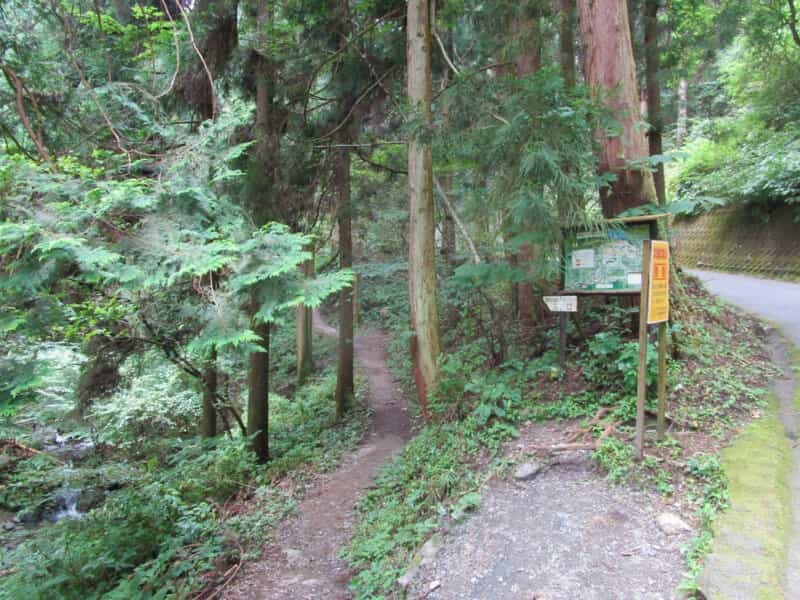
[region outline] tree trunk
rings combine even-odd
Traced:
[[[442,176],[440,189],[442,198],[441,241],[441,256],[448,276],[452,276],[455,268],[456,240],[456,223],[453,215],[446,205],[449,201],[449,195],[451,190],[453,177],[449,173]],[[445,327],[449,330],[456,326],[459,316],[459,308],[451,299],[445,302],[444,312],[445,316]]]
[[[455,264],[456,244],[456,237],[455,222],[451,214],[445,209],[442,216],[442,243],[441,252],[442,258],[447,267],[448,271],[451,273]],[[452,176],[448,174],[442,177],[442,185],[444,193],[449,196],[452,185]]]
[[[248,386],[248,407],[247,430],[248,436],[252,437],[252,448],[259,460],[263,462],[269,460],[268,423],[269,348],[270,338],[270,325],[265,323],[255,325],[254,330],[259,338],[259,344],[263,350],[256,352],[252,352],[249,357]]]
[[[539,18],[534,14],[530,19],[519,20],[515,19],[511,24],[512,36],[521,37],[526,41],[522,46],[522,51],[515,57],[515,73],[517,77],[522,78],[534,74],[541,66],[542,33]],[[536,297],[533,281],[529,280],[520,282],[516,287],[517,297],[516,304],[521,325],[525,330],[531,330],[537,320]],[[532,243],[527,242],[520,245],[517,252],[516,263],[522,269],[532,278],[533,264],[541,250]],[[533,230],[533,224],[527,220],[521,225],[521,229],[524,234],[530,234]]]
[[[575,41],[574,34],[576,23],[576,13],[575,0],[560,0],[560,62],[561,72],[566,88],[571,89],[575,86],[576,80],[575,49]]]
[[[303,385],[310,375],[313,369],[313,357],[312,350],[313,346],[312,323],[312,308],[300,305],[296,309],[296,340],[297,362],[296,368],[298,385]],[[305,277],[312,277],[314,274],[314,259],[313,257],[302,265],[301,270]],[[313,256],[313,245],[311,249]]]
[[[275,208],[269,200],[277,181],[280,133],[275,115],[273,99],[275,75],[274,64],[263,52],[257,40],[254,49],[254,70],[256,90],[256,111],[253,154],[248,175],[249,181],[248,209],[256,226],[262,226],[269,222],[275,213]],[[248,435],[253,436],[252,447],[259,460],[265,461],[269,459],[268,426],[269,337],[271,328],[268,323],[254,323],[253,327],[263,351],[251,353],[249,358],[248,381],[248,414],[247,427]],[[261,38],[271,16],[266,3],[251,0],[249,7],[251,16],[256,18],[257,38]],[[250,306],[251,316],[256,314],[261,307],[255,296]]]
[[[201,436],[209,438],[217,436],[217,419],[216,402],[218,383],[218,378],[216,366],[216,351],[213,351],[205,367],[202,383],[203,389],[203,398],[202,413],[200,427],[200,432]]]
[[[658,203],[652,175],[649,170],[632,167],[629,162],[648,158],[649,151],[645,136],[640,127],[641,117],[636,72],[631,42],[626,0],[580,0],[580,25],[584,51],[585,70],[588,84],[604,97],[608,109],[620,123],[622,134],[618,135],[600,131],[597,135],[601,147],[598,162],[599,173],[612,173],[616,178],[610,185],[600,189],[600,201],[604,216],[610,218],[628,209],[648,203]]]
[[[411,326],[413,335],[411,351],[418,397],[423,414],[428,415],[427,395],[434,389],[438,379],[438,358],[441,351],[436,294],[434,207],[433,202],[431,150],[429,144],[421,136],[413,136],[408,145],[409,249],[409,293]],[[409,0],[407,11],[407,90],[410,105],[428,126],[432,126],[431,99],[431,4],[429,0]]]
[[[647,119],[650,125],[648,134],[650,156],[657,156],[663,153],[662,137],[663,129],[663,122],[660,101],[659,63],[660,59],[658,40],[658,18],[659,0],[645,0],[644,33],[646,76]],[[664,164],[659,161],[654,177],[654,183],[659,204],[664,205],[666,200],[665,189]]]
[[[337,383],[335,395],[337,419],[342,417],[351,404],[354,394],[354,319],[353,288],[349,286],[340,291],[339,302],[339,329]],[[340,269],[350,269],[353,264],[353,254],[351,224],[351,184],[350,180],[351,160],[349,148],[336,149],[335,166],[335,179],[337,202],[337,219],[339,238]],[[344,135],[341,144],[350,143],[350,135]]]
[[[680,148],[688,134],[688,80],[683,76],[679,81],[677,93],[677,102],[678,110],[676,128],[676,146]]]

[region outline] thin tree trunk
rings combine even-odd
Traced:
[[[434,178],[435,189],[440,193],[442,210],[441,225],[442,238],[441,243],[441,256],[448,276],[452,276],[455,268],[456,240],[456,223],[454,219],[455,214],[450,203],[449,197],[453,177],[449,173],[442,177],[441,184],[438,179]],[[445,316],[445,328],[450,330],[458,323],[459,310],[452,298],[445,302],[444,312]]]
[[[575,40],[574,33],[576,25],[576,13],[575,0],[560,0],[560,61],[561,73],[567,89],[571,89],[575,86],[576,80],[575,49]]]
[[[454,249],[448,253],[451,257],[455,247],[455,229],[457,227],[472,256],[474,264],[481,264],[482,261],[472,238],[469,234],[463,222],[458,216],[445,188],[439,182],[435,177],[434,183],[442,201],[448,221],[451,223],[452,230],[452,239],[449,243]]]
[[[649,152],[651,156],[657,156],[663,153],[662,135],[663,131],[663,123],[660,100],[660,93],[659,68],[660,58],[658,40],[658,18],[659,0],[645,0],[644,29],[644,42],[645,46],[647,117],[650,127],[648,134],[649,146]],[[659,161],[654,177],[654,183],[659,204],[664,205],[666,200],[664,169],[663,163]]]
[[[217,432],[217,419],[216,402],[218,383],[218,376],[216,366],[216,351],[213,351],[205,367],[202,383],[203,385],[203,400],[200,430],[201,436],[210,438],[216,436]]]
[[[679,81],[677,93],[677,102],[678,110],[676,128],[676,146],[680,147],[686,138],[688,133],[688,80],[683,76]]]
[[[452,271],[455,261],[456,248],[455,223],[449,211],[445,211],[442,220],[442,257],[449,270]],[[443,187],[445,190],[445,194],[449,193],[452,178],[446,175],[443,179]]]
[[[438,378],[438,358],[441,352],[436,294],[434,215],[431,152],[429,144],[422,137],[416,136],[408,142],[409,247],[409,291],[411,326],[413,334],[411,352],[418,397],[423,414],[428,415],[427,395],[435,388]],[[409,0],[407,11],[407,89],[410,105],[427,125],[432,125],[431,99],[431,2],[427,0]]]
[[[259,344],[263,350],[256,352],[252,352],[249,357],[247,434],[252,437],[252,449],[260,461],[264,462],[269,459],[268,420],[269,351],[270,337],[270,326],[266,322],[254,326],[254,331],[259,338]]]
[[[349,286],[340,291],[339,304],[339,329],[337,383],[335,397],[337,418],[342,417],[352,403],[354,392],[354,318],[353,289]],[[337,204],[337,219],[339,238],[339,247],[340,269],[350,269],[353,264],[353,251],[351,225],[351,158],[349,148],[339,148],[335,152],[335,173]],[[349,135],[345,135],[342,144],[350,143]]]
[[[658,203],[652,175],[649,170],[633,167],[629,163],[649,157],[649,149],[644,135],[639,126],[641,119],[636,72],[631,41],[626,0],[579,0],[581,34],[584,47],[584,58],[587,83],[604,96],[607,107],[621,125],[622,134],[610,136],[608,132],[598,131],[597,136],[601,147],[598,159],[598,169],[600,173],[612,173],[617,179],[600,190],[600,201],[604,216],[613,217],[628,209],[648,203]]]
[[[313,346],[312,323],[312,308],[300,305],[296,309],[296,340],[297,362],[296,368],[298,385],[303,385],[307,380],[313,369],[313,357],[312,350]],[[314,258],[313,257],[307,261],[302,265],[301,270],[305,277],[310,277],[314,275]],[[311,249],[313,256],[313,245]]]

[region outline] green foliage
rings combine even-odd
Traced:
[[[626,395],[636,395],[638,380],[639,346],[638,342],[632,341],[623,342],[621,337],[616,333],[608,331],[600,331],[588,343],[587,352],[579,362],[583,369],[583,373],[587,382],[600,388],[618,391]],[[657,379],[658,371],[658,353],[654,345],[648,344],[646,380],[648,386],[653,385]]]
[[[214,532],[213,509],[207,504],[188,506],[173,487],[160,482],[152,482],[116,494],[99,509],[92,511],[82,520],[64,520],[48,529],[46,535],[40,535],[22,545],[15,553],[14,562],[29,566],[4,581],[4,590],[11,597],[42,598],[52,597],[69,598],[127,597],[174,596],[197,585],[197,574],[208,570],[214,557],[221,552],[221,540]]]
[[[728,505],[728,499],[727,480],[720,464],[718,456],[714,455],[701,455],[691,457],[687,463],[687,470],[694,483],[694,500],[698,507],[698,512],[704,527],[708,528],[719,510],[724,510]]]
[[[186,377],[174,365],[167,363],[155,351],[130,358],[121,369],[122,383],[119,389],[108,398],[96,402],[88,418],[98,427],[100,441],[140,454],[151,446],[154,431],[161,436],[172,437],[194,433],[199,418],[200,408],[198,391],[187,384]]]
[[[329,371],[300,390],[295,403],[278,397],[270,403],[270,419],[273,429],[273,461],[266,470],[255,458],[244,438],[202,440],[195,438],[175,439],[176,430],[167,427],[160,443],[152,438],[141,460],[134,463],[124,435],[117,463],[85,465],[70,470],[41,455],[21,462],[3,482],[0,503],[5,508],[36,507],[65,489],[111,489],[107,501],[80,520],[66,520],[40,529],[7,558],[17,572],[3,582],[2,593],[15,598],[186,597],[209,583],[209,572],[229,559],[239,561],[234,538],[253,556],[273,526],[292,509],[295,499],[273,484],[290,474],[301,478],[305,473],[331,469],[343,452],[352,449],[363,436],[366,420],[364,411],[353,411],[345,421],[334,424],[335,408],[332,398],[336,375]],[[148,395],[147,403],[157,404],[159,390],[180,395],[179,379],[170,379],[171,367],[161,369],[142,366],[142,374],[132,384]],[[229,518],[218,509],[233,498],[251,497],[252,510]],[[110,438],[107,428],[120,436],[116,423],[100,424],[100,437]],[[160,389],[149,377],[166,379]],[[165,417],[155,414],[153,428]],[[138,447],[145,448],[144,437]]]
[[[605,437],[601,441],[593,456],[608,473],[609,480],[616,483],[621,483],[627,478],[633,466],[633,449],[630,444],[619,440],[613,437]]]
[[[682,214],[695,214],[725,204],[734,203],[752,205],[766,214],[775,205],[797,203],[800,199],[800,114],[795,100],[799,83],[800,50],[791,38],[788,26],[788,9],[785,3],[750,3],[746,9],[729,3],[721,7],[718,18],[726,14],[735,21],[739,21],[737,35],[718,48],[708,71],[706,87],[713,87],[710,93],[718,107],[700,112],[692,127],[692,138],[683,149],[688,157],[680,164],[671,184],[674,189],[676,204],[671,210]]]
[[[475,495],[463,496],[478,485],[470,465],[481,445],[475,437],[477,430],[473,420],[463,424],[459,423],[426,426],[406,447],[397,459],[379,474],[372,489],[365,496],[358,507],[361,517],[358,528],[351,542],[344,551],[344,556],[359,572],[351,583],[358,599],[382,597],[388,594],[405,568],[413,552],[438,525],[440,516],[449,513],[448,506],[455,502],[453,510],[460,513],[477,503]]]

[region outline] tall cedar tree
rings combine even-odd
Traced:
[[[515,15],[509,18],[509,29],[512,37],[524,40],[521,44],[518,53],[514,58],[515,74],[518,78],[523,78],[534,74],[541,66],[542,36],[541,25],[539,16],[534,8],[525,6],[525,17],[519,18]],[[532,328],[536,319],[536,296],[533,281],[527,280],[516,285],[516,303],[521,325],[528,330]],[[516,264],[530,275],[537,253],[537,247],[532,243],[527,241],[518,248],[516,259]],[[533,224],[527,221],[522,226],[523,234],[530,235],[533,230]]]
[[[640,125],[642,121],[626,0],[579,0],[580,27],[584,49],[584,63],[587,82],[604,100],[607,107],[620,126],[621,132],[597,131],[600,148],[598,160],[599,173],[612,173],[616,179],[600,191],[600,201],[605,218],[613,217],[628,209],[648,203],[658,203],[652,174],[648,170],[630,165],[632,161],[641,161],[649,156],[648,145]]]
[[[645,0],[644,9],[644,36],[647,110],[647,119],[650,124],[650,128],[648,132],[649,152],[651,156],[661,155],[663,151],[662,137],[663,127],[663,120],[660,101],[660,93],[659,69],[660,55],[658,41],[658,12],[660,0]],[[664,204],[666,200],[665,193],[665,179],[663,162],[659,162],[654,177],[654,181],[659,204]]]
[[[250,190],[254,197],[250,199],[252,217],[257,226],[264,226],[270,219],[270,193],[275,187],[279,153],[280,133],[274,108],[275,65],[265,53],[267,44],[262,39],[269,23],[271,7],[265,2],[250,0],[250,16],[255,18],[259,43],[252,51],[256,92],[256,119],[254,131],[255,137],[250,168],[252,178],[259,182]],[[255,316],[260,308],[259,298],[253,297],[251,307],[253,329],[259,339],[258,344],[262,350],[250,353],[248,373],[248,409],[247,432],[252,438],[252,447],[259,460],[265,461],[269,459],[268,417],[269,356],[270,323],[255,322]]]
[[[337,46],[333,50],[342,53],[342,61],[335,76],[341,94],[337,116],[339,130],[334,138],[339,147],[334,149],[334,179],[340,268],[350,269],[353,263],[351,188],[351,157],[349,145],[353,142],[357,111],[354,85],[360,84],[347,62],[353,58],[343,45],[350,36],[349,0],[331,0],[332,24],[335,32],[331,37]],[[343,415],[352,401],[354,393],[354,303],[352,286],[347,286],[339,292],[339,325],[337,379],[335,397],[337,418]]]
[[[418,132],[409,139],[408,150],[409,248],[408,275],[410,314],[412,333],[411,352],[418,397],[423,414],[428,415],[427,394],[435,388],[439,375],[437,362],[441,351],[437,305],[435,256],[432,160],[430,145],[426,138],[427,131]],[[407,95],[416,119],[426,131],[432,126],[431,55],[432,27],[432,9],[430,0],[409,0],[407,11]]]

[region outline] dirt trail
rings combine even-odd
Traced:
[[[222,597],[230,599],[288,600],[315,599],[338,600],[352,597],[346,586],[352,574],[345,563],[337,557],[337,552],[351,537],[354,524],[353,509],[362,491],[370,486],[377,468],[402,449],[411,435],[411,425],[406,401],[386,366],[387,335],[379,332],[370,332],[355,338],[355,358],[368,378],[368,404],[374,412],[371,426],[359,448],[335,471],[322,477],[300,504],[296,515],[279,526],[262,559],[248,566],[245,572]],[[315,310],[313,319],[315,331],[332,337],[338,333]]]

